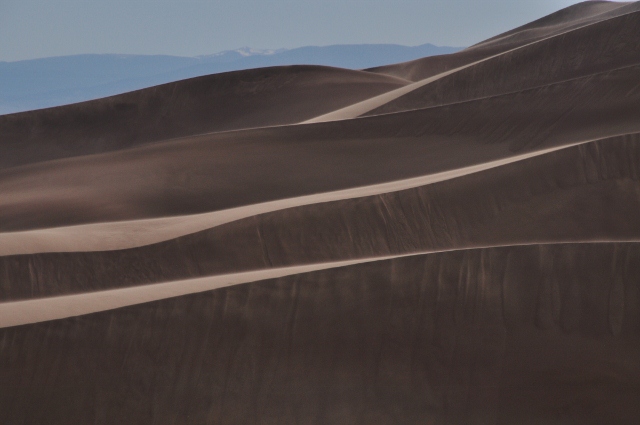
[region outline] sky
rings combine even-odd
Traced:
[[[264,49],[289,48],[311,45],[390,43],[414,46],[426,43],[460,47],[467,46],[531,21],[562,8],[580,2],[573,0],[264,0],[0,0],[0,62],[85,53],[159,54],[197,56],[244,47]]]

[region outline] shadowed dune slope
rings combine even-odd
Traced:
[[[640,59],[640,3],[584,2],[456,53],[366,72],[314,67],[273,68],[193,79],[89,103],[0,118],[0,425],[121,424],[262,424],[637,425],[640,421]],[[499,56],[432,80],[413,81],[503,52]],[[391,100],[367,117],[348,113]]]
[[[640,9],[638,2],[623,2],[585,1],[562,10],[521,27],[492,38],[453,54],[433,56],[402,63],[372,68],[366,71],[393,76],[413,81],[418,81],[455,68],[510,50],[538,40],[565,32],[573,29]]]
[[[509,43],[526,42],[562,32],[568,29],[617,16],[636,9],[632,2],[602,1],[595,0],[582,2],[568,7],[509,31],[488,39],[469,47],[469,49],[473,49],[484,48],[490,45],[500,45]]]
[[[637,41],[637,29],[640,25],[640,11],[610,19],[577,29],[558,37],[554,37],[504,54],[456,72],[410,92],[366,114],[373,115],[428,107],[517,91],[604,72],[635,65],[640,63],[640,46]]]
[[[435,423],[466,424],[472,423],[513,424],[531,423],[636,424],[638,418],[640,335],[640,251],[637,244],[571,244],[565,245],[497,248],[428,255],[315,272],[68,319],[0,330],[0,380],[13,391],[0,391],[0,420],[4,423],[64,423],[73,417],[76,423],[268,423],[360,424]]]
[[[95,222],[198,213],[418,176],[485,162],[535,150],[616,136],[640,131],[640,87],[636,84],[637,67],[621,70],[518,93],[448,106],[339,122],[211,134],[106,154],[55,161],[0,171],[0,229],[4,231]]]
[[[157,141],[209,132],[296,123],[402,86],[406,81],[391,77],[358,71],[318,66],[286,66],[225,73],[179,81],[106,98],[54,108],[0,116],[0,169],[48,160],[111,151]]]
[[[161,243],[138,248],[104,252],[19,255],[0,257],[0,300],[22,299],[113,288],[252,270],[419,252],[465,248],[477,246],[603,240],[640,240],[640,187],[640,136],[634,135],[585,144],[463,177],[413,189],[381,195],[286,209],[241,220]]]

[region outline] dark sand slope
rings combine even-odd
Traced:
[[[638,67],[620,70],[517,93],[448,106],[346,121],[212,134],[111,153],[49,162],[0,171],[0,230],[4,231],[85,223],[199,213],[419,176],[482,163],[523,153],[626,134],[640,132],[640,88],[637,84]]]
[[[0,169],[34,162],[110,151],[167,139],[209,132],[296,123],[402,86],[408,82],[396,78],[357,71],[317,66],[287,66],[225,73],[195,78],[87,102],[47,109],[0,116]]]
[[[293,208],[260,215],[145,247],[117,251],[82,253],[56,253],[0,257],[0,300],[25,299],[255,270],[358,259],[479,246],[570,241],[640,240],[640,160],[640,136],[635,135],[590,143],[444,182],[389,194]]]
[[[640,3],[586,2],[564,10],[453,55],[378,69],[404,78],[315,67],[278,68],[195,79],[128,94],[135,108],[113,99],[7,117],[0,124],[0,425],[72,424],[396,424],[587,425],[640,423],[640,75]],[[309,124],[300,122],[378,103],[382,92],[389,101],[372,116]],[[420,79],[495,55],[499,56],[427,81]]]
[[[589,24],[637,10],[640,6],[634,2],[586,1],[567,8],[528,24],[484,41],[454,54],[434,56],[407,62],[368,69],[367,71],[393,76],[413,81],[418,81],[435,75],[506,51],[541,39],[559,34]]]
[[[428,107],[517,91],[604,72],[640,63],[640,46],[637,41],[640,24],[640,11],[595,23],[552,38],[517,49],[444,77],[404,95],[366,114],[373,115]]]
[[[637,10],[637,6],[632,2],[600,1],[595,0],[579,3],[568,7],[529,23],[493,37],[471,46],[468,50],[483,48],[492,45],[502,45],[528,42],[562,32],[569,29],[604,20]]]
[[[635,40],[629,43],[629,34],[632,40],[638,22],[632,22],[627,27],[628,34],[616,30],[616,35],[623,40],[609,40],[610,34],[603,30],[603,24],[619,23],[619,18],[609,18],[603,21],[588,24],[498,53],[430,77],[327,114],[313,118],[305,123],[350,119],[372,113],[394,112],[398,110],[415,109],[433,104],[419,101],[422,93],[431,91],[431,86],[437,89],[442,85],[441,81],[456,78],[458,85],[448,87],[453,92],[444,95],[448,103],[502,93],[515,91],[548,83],[617,67],[621,64],[637,63],[638,51]],[[599,37],[606,37],[606,43],[616,47],[605,50],[605,56],[612,55],[618,59],[612,62],[597,55],[584,54],[593,48],[585,45],[584,40],[578,43],[566,42],[567,38]],[[486,85],[474,81],[480,87],[469,90],[468,72],[477,68],[484,72],[488,68]],[[398,100],[408,96],[412,99],[403,107],[403,102],[389,109],[388,104],[395,105]],[[637,10],[620,15],[623,18],[635,15]],[[512,55],[520,59],[511,67]],[[553,56],[550,61],[539,59],[549,55]],[[532,65],[534,58],[544,66]],[[465,91],[470,91],[471,97],[464,97]],[[576,50],[576,45],[584,48]],[[590,63],[595,58],[595,64]],[[539,69],[539,73],[534,72]]]
[[[640,336],[640,252],[637,244],[571,244],[462,251],[373,263],[294,276],[64,320],[0,330],[0,376],[7,391],[0,392],[0,421],[12,424],[73,423],[235,424],[239,423],[372,424],[427,423],[476,424],[604,424],[636,424],[639,416]]]
[[[115,250],[132,248],[160,242],[257,215],[298,207],[378,195],[414,188],[460,177],[535,157],[585,143],[580,142],[567,146],[559,146],[512,156],[488,162],[402,180],[397,180],[376,184],[271,201],[205,213],[145,219],[105,222],[17,231],[0,232],[0,256],[52,252],[70,252]]]

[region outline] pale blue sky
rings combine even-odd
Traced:
[[[392,43],[408,45],[431,43],[438,45],[466,46],[578,2],[573,0],[296,0],[73,0],[0,0],[0,62],[43,57],[87,53],[161,54],[196,56],[246,46],[257,48],[288,48],[310,45],[373,43]]]

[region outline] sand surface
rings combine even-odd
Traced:
[[[409,82],[398,78],[357,71],[317,66],[286,66],[218,74],[195,78],[87,102],[23,113],[0,116],[0,169],[54,159],[112,151],[174,138],[210,132],[295,123],[405,85]]]
[[[320,263],[278,268],[274,267],[266,269],[192,279],[166,282],[122,288],[53,297],[14,301],[0,303],[0,328],[4,328],[67,318],[99,312],[187,295],[199,293],[241,284],[337,268],[426,254],[427,253],[412,253],[400,255],[360,259],[327,263]],[[600,243],[627,242],[629,241],[597,241]],[[530,243],[518,246],[536,245],[541,246],[545,244]],[[431,251],[429,254],[456,251]],[[497,248],[507,248],[503,247],[483,247],[480,249]]]
[[[471,166],[543,149],[640,131],[640,90],[636,89],[638,67],[628,67],[538,88],[445,106],[350,120],[206,134],[107,153],[49,161],[0,171],[0,232],[103,222],[190,215],[413,178]]]
[[[600,243],[482,249],[401,258],[313,272],[168,299],[78,317],[0,329],[0,377],[13,391],[0,393],[4,423],[34,423],[48,418],[55,422],[70,419],[84,423],[98,420],[144,423],[169,423],[176,418],[188,423],[264,422],[266,415],[275,422],[316,421],[330,423],[395,423],[398,414],[407,422],[444,421],[455,423],[553,423],[562,411],[560,423],[632,423],[636,420],[640,346],[637,336],[638,313],[637,278],[640,268],[638,244],[606,244]],[[352,413],[340,415],[325,406],[329,403]]]
[[[513,30],[496,36],[470,47],[454,55],[444,55],[425,58],[398,64],[384,66],[370,69],[371,72],[382,73],[386,75],[394,76],[415,82],[456,67],[464,65],[546,37],[575,28],[637,10],[640,6],[635,2],[586,1],[569,7]]]
[[[640,177],[640,138],[636,135],[627,135],[579,145],[461,177],[414,188],[384,194],[288,208],[241,219],[191,234],[142,247],[111,251],[42,253],[35,255],[16,255],[0,257],[0,275],[5,276],[0,292],[0,300],[21,299],[90,291],[253,270],[418,252],[470,247],[486,244],[552,243],[565,240],[621,240],[640,238],[640,221],[630,219],[640,208],[640,201],[635,188]]]
[[[566,146],[555,147],[461,168],[409,179],[389,182],[379,184],[274,201],[196,215],[90,224],[64,227],[0,233],[0,256],[49,252],[102,251],[132,248],[157,243],[253,216],[284,209],[347,199],[354,199],[414,188],[471,174],[589,142],[583,141]]]
[[[311,66],[279,67],[205,76],[79,104],[0,117],[0,383],[0,424],[381,424],[640,424],[640,194],[640,4],[594,1],[577,4],[453,54],[360,71]]]
[[[507,51],[465,67],[454,73],[449,73],[434,81],[410,91],[366,113],[368,116],[435,106],[519,91],[573,79],[588,77],[639,64],[640,60],[640,50],[637,45],[636,29],[640,24],[640,13],[635,11],[576,28],[566,32]],[[509,74],[499,73],[495,69],[510,69]],[[558,63],[557,54],[565,55],[565,59]],[[532,64],[530,57],[541,58]],[[584,53],[581,55],[575,55],[576,50]],[[470,80],[478,83],[469,84]],[[593,36],[600,33],[601,37]]]

